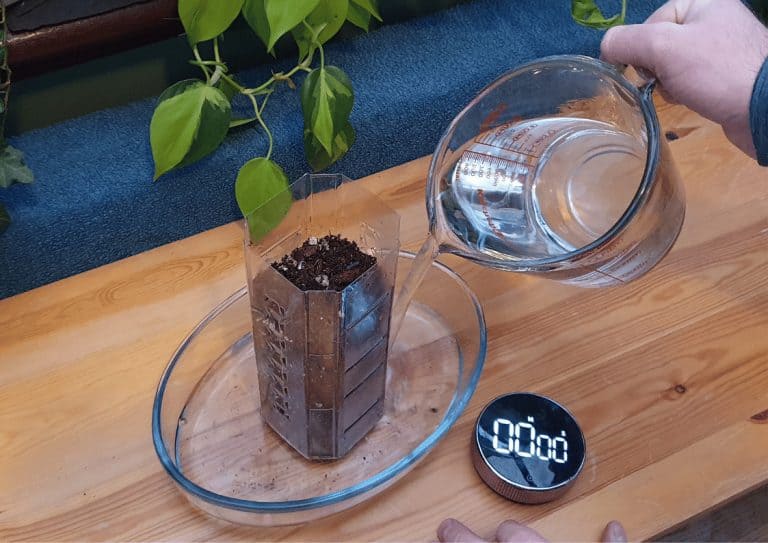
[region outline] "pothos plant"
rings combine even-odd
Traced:
[[[25,165],[22,152],[7,143],[4,136],[4,128],[9,99],[11,80],[11,71],[8,64],[7,41],[7,25],[5,15],[5,3],[0,1],[0,187],[6,188],[15,183],[32,183],[33,175],[29,168]],[[4,232],[10,224],[11,218],[4,206],[0,202],[0,233]]]
[[[605,30],[613,26],[624,24],[625,20],[627,1],[622,0],[622,8],[620,13],[611,17],[605,17],[597,6],[593,0],[572,0],[572,17],[578,23],[593,28]],[[749,3],[757,16],[764,23],[768,23],[768,0],[752,0]]]
[[[621,12],[611,17],[605,17],[594,0],[572,0],[571,5],[571,11],[574,21],[584,26],[601,30],[605,30],[613,26],[624,24],[626,15],[627,0],[622,0]]]
[[[155,167],[154,178],[158,178],[167,172],[196,162],[217,149],[231,128],[252,124],[266,134],[268,145],[265,155],[255,157],[241,166],[235,182],[235,196],[239,207],[249,226],[252,239],[260,237],[277,223],[290,206],[290,197],[275,201],[269,210],[256,216],[255,210],[285,190],[288,185],[287,175],[273,158],[273,136],[266,121],[265,111],[269,97],[281,83],[296,88],[293,78],[305,74],[300,90],[300,101],[304,122],[303,144],[307,161],[315,171],[323,170],[344,156],[355,140],[355,131],[349,121],[354,99],[354,92],[349,78],[341,69],[326,63],[323,45],[338,32],[346,21],[367,31],[373,18],[381,21],[375,0],[178,0],[178,12],[194,56],[190,62],[200,68],[203,78],[180,81],[165,90],[160,96],[150,124],[150,139]],[[231,74],[220,50],[222,35],[241,14],[269,52],[274,54],[275,45],[283,36],[290,35],[297,44],[299,53],[297,65],[284,72],[273,73],[269,79],[254,87],[246,87]],[[252,114],[244,118],[233,118],[231,101],[238,95],[246,96],[252,107]],[[200,45],[209,41],[212,58],[203,58]]]

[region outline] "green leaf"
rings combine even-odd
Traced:
[[[290,208],[293,199],[290,191],[287,177],[283,170],[274,162],[264,157],[259,157],[249,161],[239,171],[235,185],[235,194],[238,205],[248,224],[251,242],[256,242],[278,225]]]
[[[321,44],[326,42],[332,38],[342,27],[348,10],[349,0],[321,0],[319,4],[306,19],[310,26],[316,27],[322,24],[326,25],[321,31],[318,36],[318,40]]]
[[[369,29],[371,18],[371,14],[366,11],[362,8],[354,3],[350,3],[347,15],[347,20],[351,23],[367,32]]]
[[[224,138],[227,132],[231,118],[231,105],[222,90],[197,82],[176,89],[181,91],[175,94],[171,91],[172,87],[166,91],[170,97],[160,101],[154,112],[150,127],[150,140],[155,166],[154,179],[175,168],[185,166],[199,160],[216,149]]]
[[[309,74],[302,85],[301,98],[305,126],[318,140],[328,153],[331,153],[333,136],[334,136],[333,117],[331,110],[331,102],[333,98],[328,89],[327,81],[324,68],[318,68]]]
[[[216,87],[220,89],[224,94],[230,102],[240,91],[235,87],[227,80],[222,78],[217,82]]]
[[[243,15],[249,25],[266,47],[269,42],[270,29],[266,14],[265,5],[265,0],[245,0],[242,10]]]
[[[182,80],[175,83],[163,91],[158,98],[158,104],[185,92],[189,88],[205,84],[201,80],[195,79],[185,79],[187,80]]]
[[[243,0],[178,0],[178,12],[190,43],[194,45],[200,42],[210,40],[224,32],[231,24],[237,16],[243,5]]]
[[[317,139],[328,154],[332,154],[333,139],[346,125],[353,106],[354,97],[351,82],[345,73],[337,67],[330,66],[313,70],[302,83],[301,94],[301,100],[305,126]]]
[[[572,0],[571,8],[572,16],[575,22],[584,26],[596,29],[604,30],[614,26],[624,24],[626,12],[626,0],[622,0],[622,12],[607,19],[596,4],[594,0]]]
[[[306,22],[313,28],[318,28],[324,25],[318,36],[319,43],[323,44],[333,37],[340,29],[346,19],[349,5],[349,0],[320,0],[319,4],[306,18]],[[292,33],[299,47],[301,57],[304,57],[309,51],[312,44],[312,36],[309,30],[303,24],[293,29]]]
[[[299,24],[317,7],[319,0],[246,0],[243,9],[243,14],[246,20],[257,35],[265,44],[268,51],[272,51],[277,40]]]
[[[354,143],[356,135],[353,127],[348,122],[335,137],[333,141],[332,152],[329,154],[313,135],[310,131],[305,129],[304,134],[304,142],[305,154],[307,161],[315,172],[320,171],[325,169],[344,156],[349,149]]]
[[[377,0],[350,0],[350,6],[355,5],[361,8],[371,15],[380,22],[384,22],[378,10],[377,4]]]
[[[231,121],[230,122],[229,126],[230,128],[234,128],[248,124],[256,120],[258,118],[256,117],[248,117],[250,118],[245,118],[235,119]]]
[[[1,202],[0,205],[0,235],[7,229],[10,224],[11,220],[10,216],[5,208]]]
[[[25,184],[32,183],[34,179],[34,175],[25,163],[23,153],[10,145],[5,145],[0,152],[0,187],[6,188],[15,183],[21,183]]]

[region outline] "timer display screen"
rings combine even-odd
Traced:
[[[499,476],[516,485],[533,489],[549,489],[569,483],[580,472],[585,456],[585,445],[582,433],[573,417],[558,404],[546,398],[534,394],[518,393],[500,397],[489,404],[480,415],[476,427],[477,445],[484,460]]]

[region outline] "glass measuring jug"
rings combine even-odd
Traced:
[[[555,56],[537,60],[508,73],[487,87],[454,119],[440,140],[429,169],[426,200],[431,238],[422,249],[421,253],[449,252],[494,268],[535,274],[585,287],[600,287],[622,284],[642,276],[661,260],[675,242],[682,226],[685,208],[683,187],[662,134],[652,99],[653,82],[636,86],[612,65],[584,56]]]

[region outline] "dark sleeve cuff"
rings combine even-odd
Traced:
[[[765,60],[757,76],[753,89],[750,105],[750,125],[758,163],[762,166],[768,166],[768,59]]]

